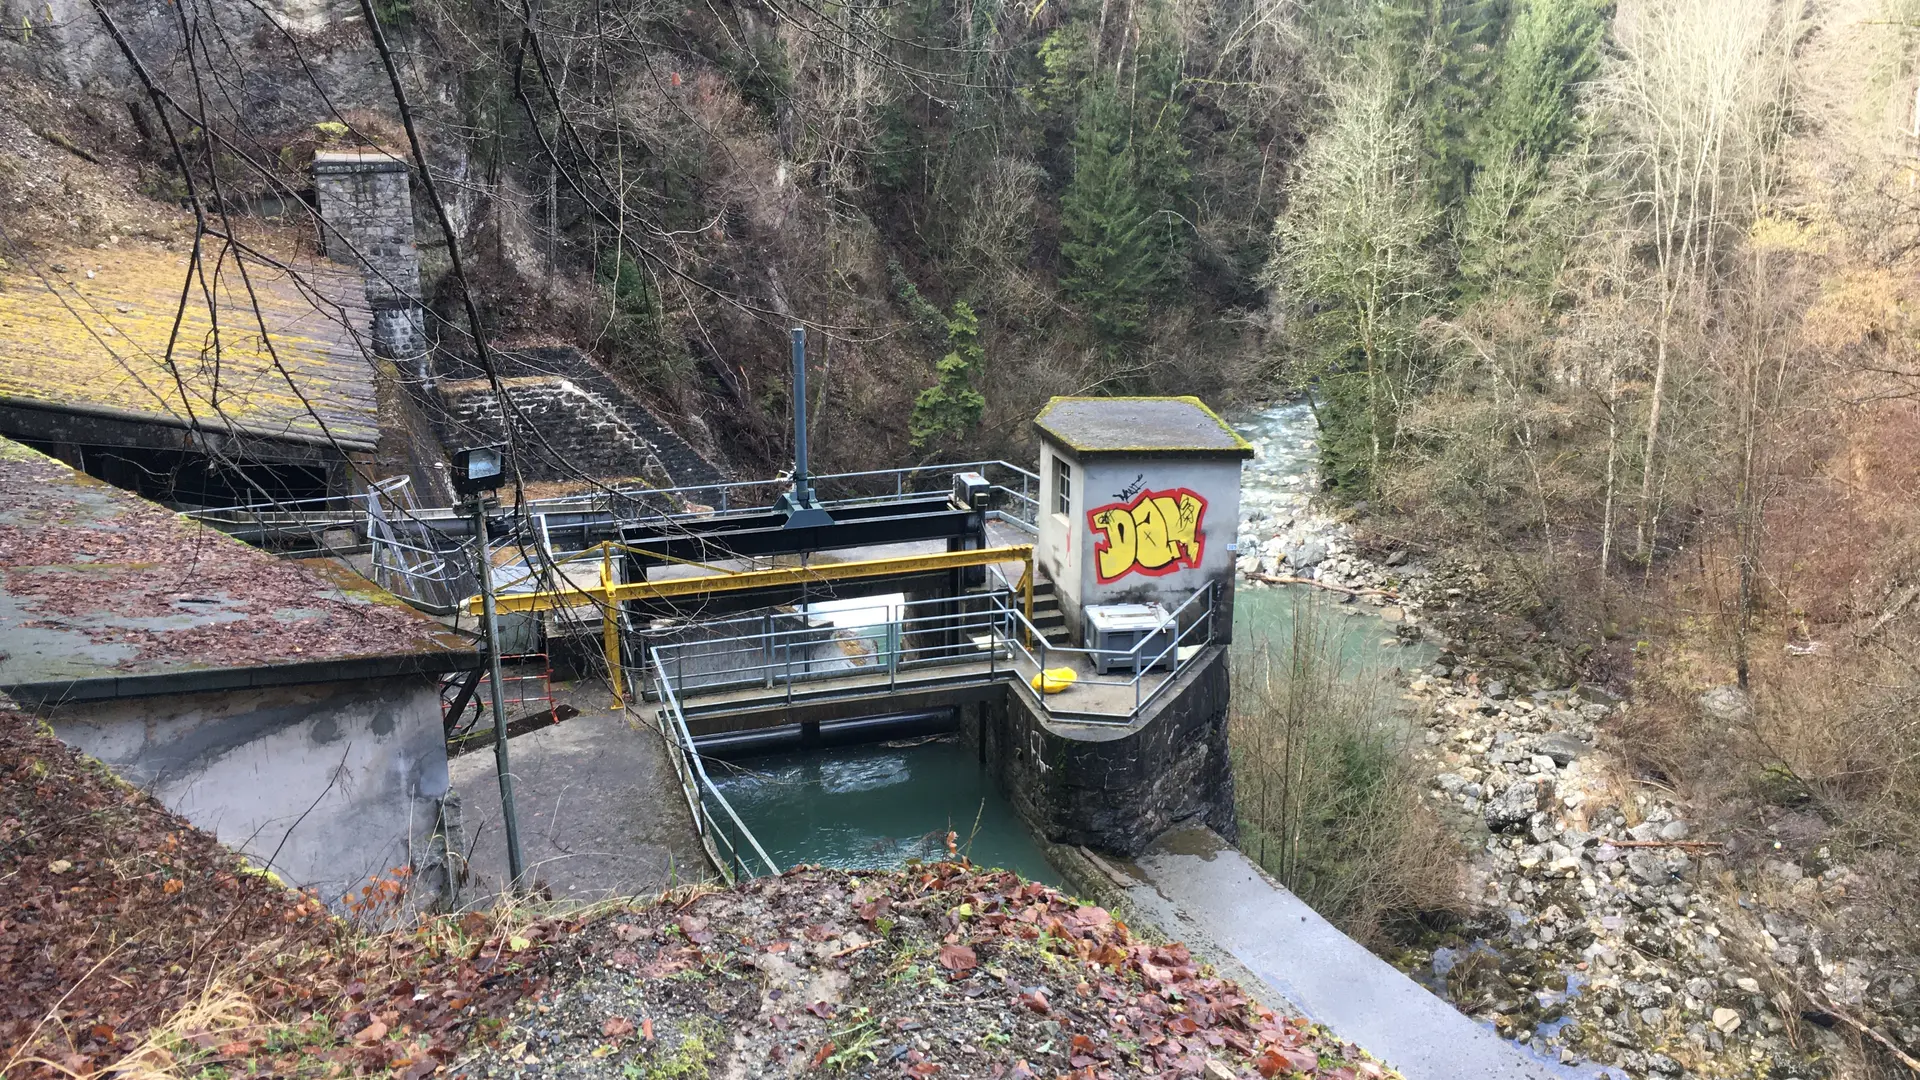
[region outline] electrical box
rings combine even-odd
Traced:
[[[954,475],[953,482],[952,501],[958,507],[976,510],[986,510],[991,494],[991,485],[983,475],[977,472],[961,472]]]
[[[1116,668],[1129,671],[1174,667],[1177,652],[1173,647],[1177,626],[1168,611],[1159,603],[1125,603],[1086,606],[1083,610],[1085,647],[1094,651],[1094,664],[1098,674],[1107,674]]]

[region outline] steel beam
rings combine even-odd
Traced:
[[[845,562],[824,563],[805,567],[788,567],[614,584],[604,588],[587,587],[497,596],[497,609],[502,612],[533,612],[580,605],[706,595],[713,593],[831,581],[906,575],[1018,561],[1031,567],[1033,545],[1011,545],[1000,547]],[[469,613],[478,613],[483,599],[476,596],[466,602]]]

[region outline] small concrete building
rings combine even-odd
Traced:
[[[428,892],[446,887],[435,836],[449,777],[438,689],[441,674],[480,665],[471,644],[333,562],[281,560],[76,471],[19,443],[0,439],[0,691],[47,720],[60,739],[98,758],[172,809],[294,885],[315,887],[329,903],[395,867],[411,867]]]
[[[1157,602],[1172,612],[1210,582],[1215,583],[1215,640],[1230,641],[1242,463],[1254,449],[1196,397],[1054,397],[1033,421],[1041,442],[1039,466],[1042,489],[1035,560],[1054,585],[1074,640],[1080,641],[1084,609],[1090,605]]]

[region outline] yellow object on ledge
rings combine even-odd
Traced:
[[[1077,677],[1074,669],[1067,667],[1045,669],[1030,680],[1030,684],[1035,690],[1049,695],[1058,694],[1074,684]]]

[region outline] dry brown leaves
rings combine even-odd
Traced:
[[[330,915],[320,902],[250,870],[222,845],[59,741],[28,716],[0,707],[0,872],[8,902],[0,907],[0,1008],[0,1075],[13,1076],[94,1076],[137,1054],[142,1064],[220,1065],[229,1075],[425,1075],[450,1058],[480,1022],[540,985],[522,969],[541,943],[565,936],[566,926],[548,922],[502,932],[486,916],[468,916],[464,925],[440,920],[401,932],[368,937]]]
[[[121,625],[77,624],[95,642],[132,645],[138,660],[187,660],[198,666],[232,666],[381,654],[416,646],[433,627],[401,606],[343,600],[336,585],[300,564],[264,553],[132,495],[78,476],[57,461],[13,458],[0,460],[0,579],[29,615],[72,630],[76,618],[98,617],[107,624],[203,611],[238,611],[248,617],[159,631]]]

